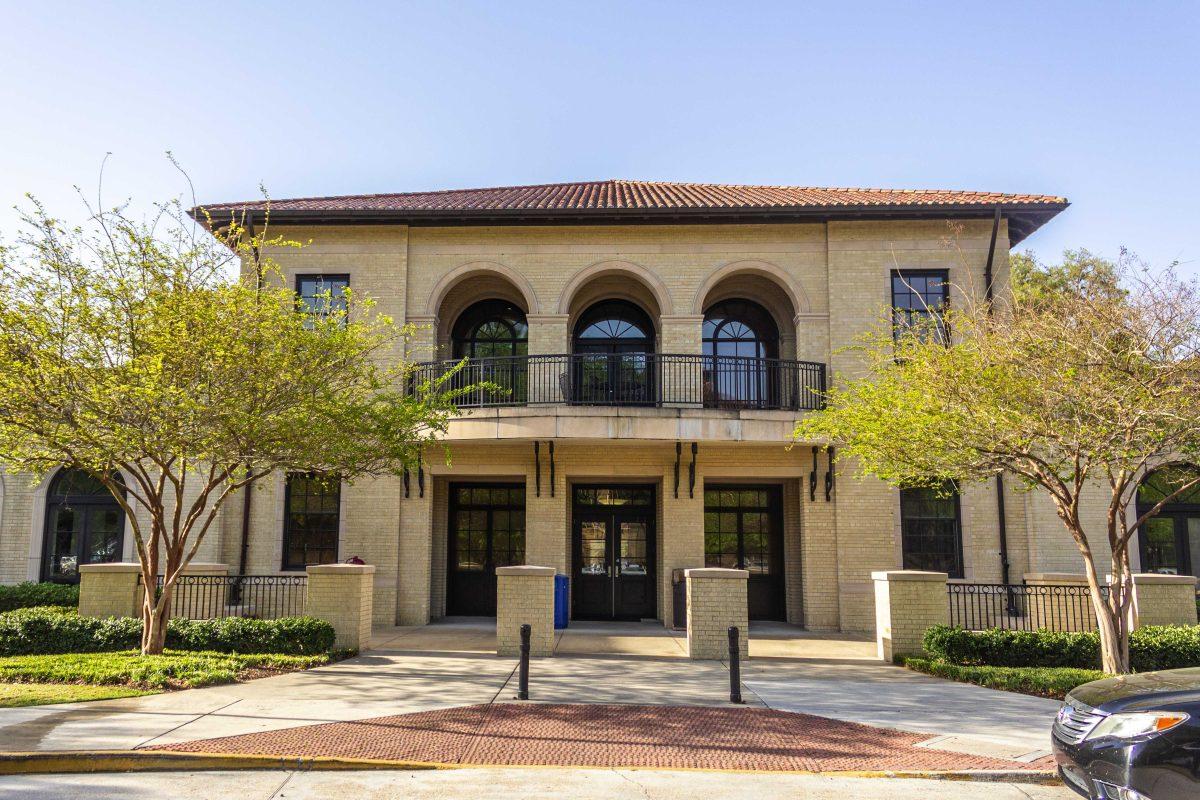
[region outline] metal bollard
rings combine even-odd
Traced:
[[[741,692],[740,663],[739,630],[735,625],[728,628],[729,664],[730,686],[730,702],[737,704],[743,703]]]
[[[529,665],[531,632],[531,624],[522,624],[520,628],[520,647],[519,680],[517,700],[528,700]]]

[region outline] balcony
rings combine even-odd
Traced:
[[[821,409],[826,385],[826,365],[813,362],[748,357],[636,353],[581,353],[469,359],[456,373],[460,360],[429,362],[418,365],[412,378],[414,388],[452,375],[442,386],[443,390],[468,389],[456,402],[461,408],[485,408],[560,405],[582,406],[699,408],[738,411],[804,411]]]

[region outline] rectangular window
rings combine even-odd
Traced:
[[[324,317],[336,312],[345,312],[347,307],[345,291],[349,286],[350,276],[345,274],[311,274],[309,275],[298,275],[296,279],[296,290],[299,301],[298,308],[305,315]]]
[[[943,313],[949,304],[949,279],[947,270],[893,270],[891,280],[892,316],[894,336],[899,336],[910,331],[923,338],[935,337],[939,341],[948,341],[943,320]]]
[[[900,493],[903,569],[946,572],[952,578],[963,578],[963,574],[959,495],[952,485],[940,489],[924,488],[902,489]]]
[[[767,575],[780,571],[780,557],[777,534],[780,511],[778,490],[773,487],[742,487],[733,486],[704,490],[704,522],[705,566],[745,569],[753,575]]]
[[[452,529],[452,570],[459,572],[492,572],[496,566],[518,566],[524,564],[525,548],[525,493],[523,485],[465,485],[457,484],[452,487],[451,525]]]
[[[340,515],[340,480],[303,473],[288,475],[285,496],[285,517],[283,539],[283,570],[302,570],[309,565],[335,563],[338,558],[338,534]]]

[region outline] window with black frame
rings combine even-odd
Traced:
[[[524,403],[527,397],[528,330],[525,313],[511,302],[495,299],[476,302],[460,314],[451,332],[455,360],[467,357],[468,363],[454,378],[457,385],[466,387],[486,383],[499,388],[468,393],[460,405],[499,405]]]
[[[654,340],[654,328],[649,316],[633,303],[621,300],[609,300],[595,304],[584,313],[576,324],[573,340],[574,359],[572,400],[576,403],[606,405],[632,405],[653,404],[655,400],[652,357]]]
[[[904,569],[946,572],[952,578],[963,578],[962,543],[959,496],[955,486],[950,482],[938,487],[916,487],[901,489],[900,494],[901,528]]]
[[[99,479],[84,471],[64,469],[57,473],[50,485],[47,496],[41,580],[61,583],[74,583],[79,581],[78,567],[85,564],[119,561],[122,555],[125,513],[118,501]],[[115,480],[120,481],[120,475],[114,475]]]
[[[288,474],[285,495],[285,516],[283,538],[283,570],[302,570],[310,565],[334,563],[338,560],[338,537],[340,517],[340,483],[338,479],[307,473]]]
[[[1142,572],[1167,574],[1196,575],[1200,568],[1200,485],[1189,486],[1200,474],[1193,465],[1168,465],[1151,472],[1138,487],[1136,508],[1139,517],[1157,508],[1157,512],[1143,523],[1139,532],[1139,551]]]
[[[296,291],[298,299],[298,309],[309,318],[318,317],[324,318],[336,313],[344,313],[347,309],[346,291],[349,287],[350,279],[346,274],[310,274],[296,276]]]
[[[915,335],[923,339],[933,339],[943,342],[949,341],[943,315],[949,304],[949,278],[947,270],[893,270],[891,277],[891,299],[893,332],[896,337],[908,334]]]
[[[761,305],[748,300],[733,299],[716,303],[706,311],[703,325],[702,344],[705,357],[702,393],[704,404],[711,407],[759,407],[771,405],[778,392],[778,363],[767,359],[778,359],[779,338],[778,329],[773,318]]]

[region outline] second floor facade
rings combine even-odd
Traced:
[[[452,423],[450,439],[632,438],[637,439],[781,441],[800,415],[819,407],[828,382],[857,371],[855,356],[845,349],[895,307],[907,315],[966,300],[958,294],[1002,291],[1007,282],[1009,248],[1067,205],[1063,198],[954,192],[887,192],[880,190],[824,190],[611,181],[592,183],[273,202],[271,231],[306,245],[270,254],[301,295],[347,286],[376,300],[376,310],[417,328],[401,356],[421,364],[414,380],[437,377],[467,359],[453,382],[463,385],[485,381],[501,389],[462,397],[466,412]],[[234,211],[262,212],[252,203],[214,207],[214,217]]]

